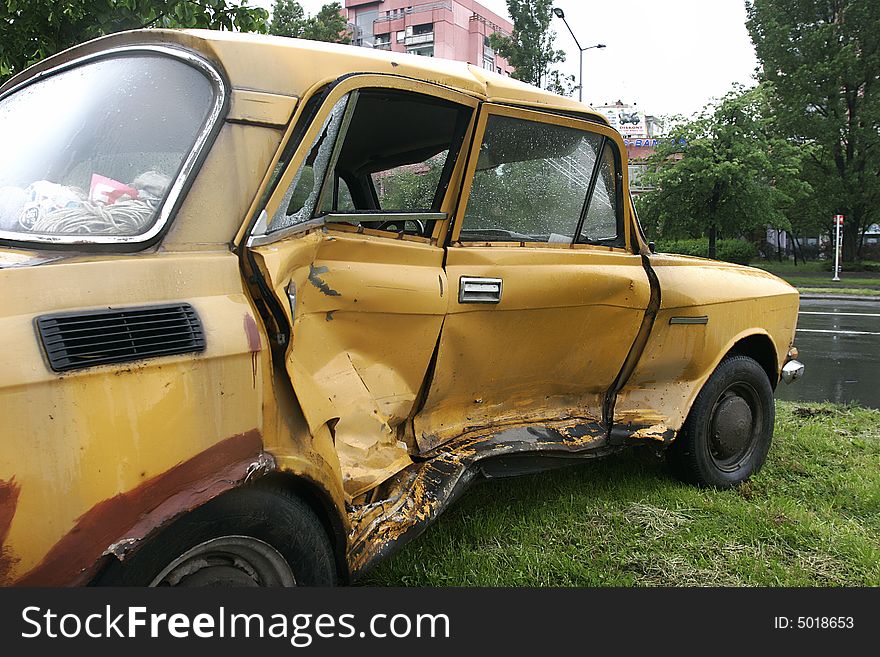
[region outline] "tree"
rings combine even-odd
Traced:
[[[342,14],[342,8],[340,2],[333,2],[323,5],[315,16],[306,18],[303,8],[297,0],[276,0],[273,6],[272,19],[269,28],[270,34],[298,38],[337,43],[351,43],[351,36],[346,19]]]
[[[118,31],[150,27],[183,27],[265,32],[268,15],[265,10],[248,6],[246,2],[227,0],[71,0],[61,3],[50,0],[0,0],[0,83],[35,62],[81,42]]]
[[[786,191],[808,192],[791,182],[797,174],[799,163],[797,148],[785,140],[774,137],[767,115],[766,90],[759,87],[747,90],[736,88],[716,104],[708,106],[698,118],[678,128],[676,138],[661,145],[648,162],[657,169],[646,176],[654,188],[639,203],[640,214],[658,238],[694,238],[708,236],[708,257],[716,258],[716,242],[719,236],[736,237],[748,231],[773,226],[788,231],[790,223],[783,209],[792,198]]]
[[[303,38],[320,41],[349,44],[351,43],[351,35],[346,18],[342,14],[342,8],[339,2],[333,2],[323,5],[315,16],[308,19]]]
[[[816,191],[817,207],[826,228],[830,230],[831,216],[838,213],[845,215],[844,260],[852,260],[858,257],[867,227],[880,220],[880,60],[880,4],[874,0],[754,0],[747,2],[748,28],[762,66],[761,79],[773,83],[771,99],[780,129],[808,149],[809,156],[804,163],[804,175]]]
[[[552,14],[552,0],[507,0],[508,11],[513,20],[514,27],[512,35],[506,36],[496,32],[490,36],[490,45],[515,68],[511,76],[539,87],[548,88],[554,92],[570,94],[575,89],[573,76],[563,76],[552,68],[555,64],[565,61],[565,52],[554,48],[556,33],[550,29]]]
[[[300,38],[304,29],[306,20],[304,10],[301,4],[296,0],[275,0],[272,10],[272,17],[268,30],[270,34],[280,36],[296,38]]]

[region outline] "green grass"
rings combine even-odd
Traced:
[[[832,294],[852,296],[875,296],[880,297],[880,289],[844,287],[804,287],[798,286],[798,289],[801,294]]]
[[[782,278],[799,289],[802,293],[855,295],[874,296],[880,295],[880,273],[874,272],[844,272],[839,282],[832,281],[832,273],[823,270],[821,262],[814,261],[796,266],[790,261],[779,262],[759,261],[751,264],[751,266],[766,270]]]
[[[849,277],[845,274],[841,276],[841,280],[837,282],[832,281],[830,273],[827,277],[809,276],[800,277],[796,276],[789,276],[785,278],[792,284],[799,288],[814,288],[845,289],[854,288],[858,290],[875,290],[880,289],[880,276],[873,278],[855,278]]]
[[[763,260],[751,262],[750,266],[763,269],[784,277],[787,274],[796,274],[800,275],[809,273],[816,274],[824,274],[823,262],[819,261],[811,261],[794,265],[793,260],[786,260],[782,262]],[[831,275],[829,271],[829,279]]]
[[[779,402],[774,446],[762,472],[737,490],[723,491],[694,488],[673,480],[662,460],[642,448],[548,473],[486,483],[470,491],[419,538],[370,574],[362,583],[372,585],[443,586],[685,586],[702,585],[813,586],[880,585],[880,411],[844,406]]]

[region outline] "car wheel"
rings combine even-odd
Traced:
[[[771,443],[775,417],[773,392],[766,372],[754,359],[744,356],[732,356],[723,360],[702,388],[677,439],[669,450],[670,460],[676,473],[686,481],[704,486],[727,488],[740,484],[759,471],[765,462]]]
[[[336,570],[332,546],[322,523],[309,506],[300,499],[279,490],[252,487],[239,489],[218,497],[175,522],[130,557],[112,563],[98,581],[98,585],[209,587],[333,586],[336,582]]]

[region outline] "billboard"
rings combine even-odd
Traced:
[[[631,107],[625,106],[607,106],[595,108],[608,119],[611,126],[620,132],[623,137],[647,137],[647,127],[645,113]]]

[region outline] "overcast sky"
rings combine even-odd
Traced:
[[[744,0],[619,0],[615,2],[587,0],[556,0],[555,5],[563,9],[570,26],[583,47],[603,42],[607,48],[589,50],[584,53],[584,100],[592,105],[612,103],[619,99],[652,114],[683,114],[688,116],[699,110],[712,98],[724,95],[736,81],[751,85],[757,62],[745,25]],[[560,67],[564,72],[578,75],[578,50],[561,20],[554,18],[553,23],[557,36],[557,46],[568,53],[567,61]],[[507,16],[505,0],[480,0],[481,4],[502,15]],[[308,14],[316,13],[325,0],[300,0]],[[251,0],[252,4],[270,8],[273,0]]]

